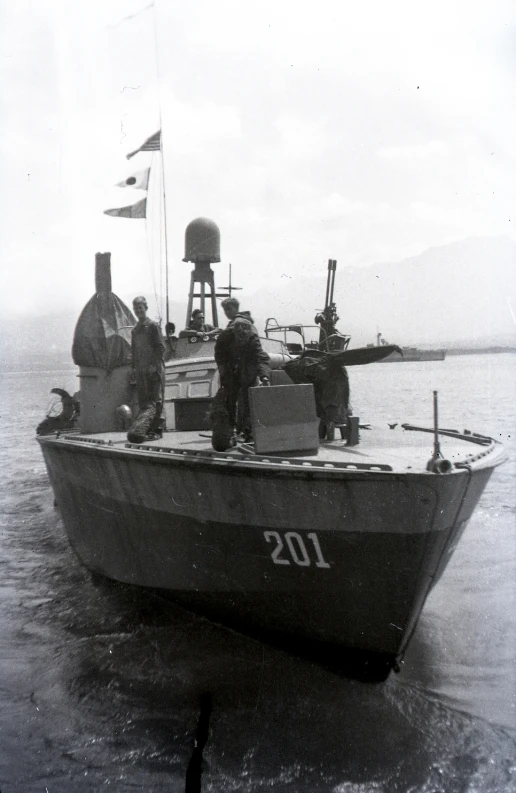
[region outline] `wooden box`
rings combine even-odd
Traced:
[[[249,398],[255,451],[261,455],[275,452],[297,452],[318,450],[319,444],[319,420],[316,414],[314,391],[311,384],[301,385],[284,385],[264,387],[254,387],[249,389]]]

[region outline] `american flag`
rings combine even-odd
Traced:
[[[129,159],[138,153],[144,151],[159,151],[161,147],[161,131],[158,131],[146,140],[139,148],[125,156]]]

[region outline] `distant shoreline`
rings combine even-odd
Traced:
[[[512,353],[516,353],[516,347],[491,346],[493,347],[479,348],[444,348],[447,355],[464,355],[487,354]]]
[[[0,372],[9,373],[17,373],[31,371],[35,374],[39,372],[47,371],[74,372],[77,368],[70,359],[69,364],[65,359],[66,353],[52,355],[32,357],[14,361],[0,360]],[[447,356],[476,355],[512,353],[516,353],[516,347],[497,346],[493,346],[481,348],[470,348],[452,347],[448,348],[444,347],[439,348],[444,350]],[[424,348],[418,348],[425,352]]]

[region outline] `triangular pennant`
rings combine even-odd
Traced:
[[[133,205],[105,210],[104,214],[115,217],[133,218],[136,219],[146,218],[146,209],[147,199],[145,198]]]

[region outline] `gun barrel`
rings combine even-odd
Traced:
[[[337,261],[330,259],[328,262],[328,275],[326,295],[326,301],[325,306],[326,310],[333,302],[335,278]]]
[[[332,260],[328,260],[328,271],[326,288],[325,305],[324,307],[326,311],[329,304],[330,283],[331,273],[331,264]]]

